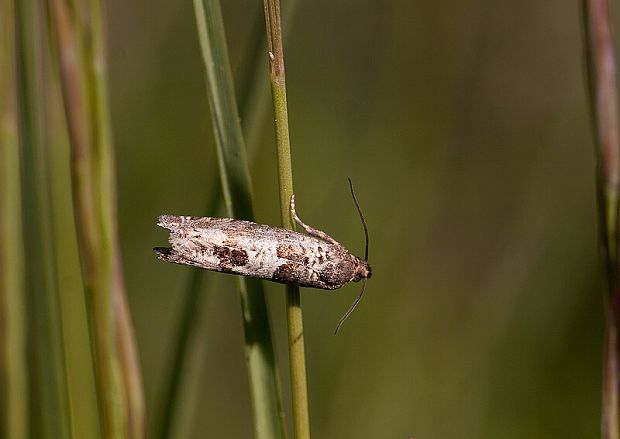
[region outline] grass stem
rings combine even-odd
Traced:
[[[270,78],[274,110],[276,146],[277,150],[278,174],[281,215],[282,226],[293,231],[296,227],[290,214],[290,201],[293,194],[293,185],[288,117],[285,72],[282,36],[280,6],[279,0],[264,0],[264,8],[267,32]],[[286,298],[288,330],[289,354],[291,373],[291,378],[294,434],[296,439],[306,439],[310,437],[307,386],[304,344],[303,321],[300,297],[299,286],[287,285],[286,290]]]
[[[61,0],[49,0],[53,36],[57,46],[64,102],[71,148],[72,184],[78,239],[93,350],[100,415],[104,438],[144,438],[144,409],[141,379],[133,334],[125,295],[117,234],[114,160],[108,111],[103,40],[103,20],[101,6],[97,0],[91,0],[88,5],[78,5],[89,14],[76,14],[73,2]]]

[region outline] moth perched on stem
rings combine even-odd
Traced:
[[[341,244],[326,233],[306,225],[298,216],[295,210],[295,199],[293,194],[290,203],[291,215],[307,234],[242,220],[226,218],[163,215],[159,217],[158,225],[170,231],[169,241],[172,248],[158,247],[154,249],[160,259],[168,262],[199,267],[209,270],[255,277],[282,283],[331,290],[338,289],[348,282],[364,280],[361,292],[337,324],[336,333],[355,308],[363,296],[367,279],[371,277],[371,270],[368,264],[368,234],[366,222],[349,179],[352,196],[363,224],[366,241],[364,260],[356,257]]]

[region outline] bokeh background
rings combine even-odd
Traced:
[[[370,227],[370,262],[374,271],[363,302],[336,338],[332,334],[337,321],[361,287],[356,283],[336,291],[302,290],[312,433],[315,438],[542,438],[557,437],[590,438],[598,436],[604,307],[597,246],[594,158],[583,66],[579,2],[552,1],[494,2],[489,0],[434,2],[396,0],[343,2],[320,1],[300,2],[291,18],[285,46],[295,188],[301,218],[332,235],[358,255],[363,254],[363,232],[349,194],[346,177],[352,178]],[[106,4],[112,121],[117,154],[120,234],[129,296],[142,363],[149,421],[155,423],[187,278],[191,268],[159,263],[150,248],[165,243],[166,233],[154,225],[159,214],[219,215],[204,211],[217,168],[201,59],[191,2],[112,0]],[[200,341],[193,350],[199,361],[191,373],[193,402],[183,408],[188,437],[251,437],[252,426],[238,298],[232,276],[206,272]],[[267,113],[252,148],[256,220],[279,225],[274,133]],[[247,59],[261,2],[223,1],[233,71],[240,82],[247,73]],[[283,286],[266,283],[288,417],[289,389]]]

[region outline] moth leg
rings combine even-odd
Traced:
[[[314,236],[327,242],[336,245],[340,247],[341,245],[340,243],[326,233],[322,231],[313,228],[304,223],[298,216],[295,209],[295,196],[294,193],[291,197],[290,206],[291,214],[294,219],[309,235]]]

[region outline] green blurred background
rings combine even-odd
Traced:
[[[363,232],[348,191],[346,176],[352,177],[370,228],[370,262],[374,272],[363,301],[337,338],[332,335],[336,322],[358,292],[359,283],[336,291],[302,290],[312,433],[315,438],[500,438],[598,437],[601,354],[604,313],[597,245],[593,147],[583,71],[580,14],[577,2],[405,1],[299,2],[285,44],[295,188],[299,213],[306,222],[331,234],[359,256],[363,254]],[[166,233],[155,225],[158,214],[219,215],[204,210],[217,165],[191,2],[113,0],[107,3],[111,108],[118,166],[119,222],[127,285],[142,363],[149,421],[155,420],[187,278],[191,268],[159,263],[150,248],[165,244]],[[182,410],[192,425],[191,437],[251,437],[252,426],[238,298],[232,277],[207,271],[201,342],[194,350],[201,362],[192,374],[194,401]],[[279,217],[273,129],[265,115],[252,171],[257,221],[278,226]],[[263,4],[231,0],[223,3],[234,74],[242,79],[256,15]],[[290,423],[283,286],[266,283]]]

